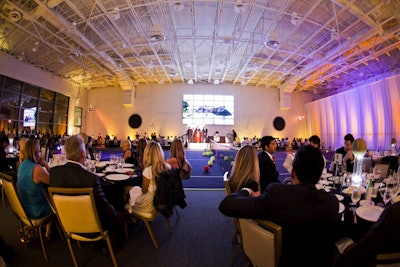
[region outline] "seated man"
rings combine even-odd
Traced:
[[[342,154],[343,158],[343,163],[346,167],[346,171],[349,172],[353,172],[354,162],[354,156],[352,150],[352,145],[354,141],[354,139],[353,135],[349,134],[346,134],[344,138],[344,146],[341,147],[334,152],[337,153]],[[335,173],[335,170],[333,170],[333,173]]]
[[[94,174],[88,171],[83,165],[86,159],[86,150],[84,142],[80,134],[69,137],[65,142],[65,149],[68,161],[65,165],[57,166],[50,169],[50,186],[55,187],[75,188],[92,187],[99,218],[102,225],[103,229],[107,230],[108,228],[110,235],[110,239],[114,244],[120,238],[124,228],[124,215],[117,213],[112,205],[107,200],[101,186],[99,178]]]
[[[364,237],[356,244],[351,245],[347,247],[343,254],[338,256],[335,266],[342,267],[350,266],[354,267],[358,266],[362,267],[367,266],[376,266],[372,265],[378,253],[383,253],[400,252],[400,233],[399,229],[400,223],[400,202],[396,203],[385,208],[385,209],[376,223],[372,226]]]
[[[274,183],[269,185],[264,194],[258,197],[252,197],[254,192],[246,187],[226,197],[221,203],[219,209],[225,215],[233,217],[268,219],[282,226],[282,254],[279,266],[331,266],[334,237],[331,230],[338,221],[338,214],[339,204],[334,194],[330,194],[322,190],[317,190],[315,185],[320,178],[324,166],[324,162],[321,151],[309,145],[298,150],[293,161],[292,184],[282,184]]]

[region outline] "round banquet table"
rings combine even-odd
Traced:
[[[118,181],[108,180],[106,175],[113,174],[117,174],[112,172],[107,173],[102,177],[100,177],[101,186],[104,193],[108,201],[113,205],[116,210],[121,211],[125,210],[124,206],[125,206],[123,194],[124,194],[124,187],[129,186],[142,186],[142,176],[140,170],[136,170],[135,173],[136,176],[130,176],[127,180]]]

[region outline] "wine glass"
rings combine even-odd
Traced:
[[[385,205],[386,205],[391,201],[391,197],[393,192],[393,189],[387,186],[386,186],[385,190],[383,192],[382,198],[383,200]]]
[[[348,210],[354,211],[356,210],[355,206],[357,205],[358,201],[360,201],[361,198],[361,194],[360,187],[354,187],[354,189],[351,196],[352,203],[350,204],[354,207],[352,207]]]
[[[100,162],[99,161],[101,160],[102,156],[102,151],[98,151],[95,153],[95,157],[96,161]]]

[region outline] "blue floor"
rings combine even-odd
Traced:
[[[231,162],[233,161],[237,151],[233,150],[227,150],[217,151],[215,155],[215,161],[208,172],[204,171],[204,167],[207,166],[211,156],[203,156],[204,151],[198,150],[185,150],[186,157],[192,166],[191,179],[182,181],[185,188],[224,188],[223,177],[224,172],[231,170]],[[290,175],[283,166],[283,163],[287,154],[283,151],[278,151],[274,154],[278,172],[280,173],[279,180],[282,181]],[[101,150],[103,154],[102,160],[108,160],[111,154],[123,156],[123,150],[120,148],[94,148],[94,150]],[[169,159],[169,150],[165,150],[165,158]],[[324,153],[325,157],[330,160],[332,156]]]

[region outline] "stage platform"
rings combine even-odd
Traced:
[[[187,149],[192,150],[204,150],[208,149],[215,150],[237,150],[240,148],[232,146],[232,143],[218,143],[211,140],[210,141],[209,143],[188,143],[188,145]]]
[[[188,145],[187,149],[192,150],[203,150],[210,149],[210,143],[188,143]]]

